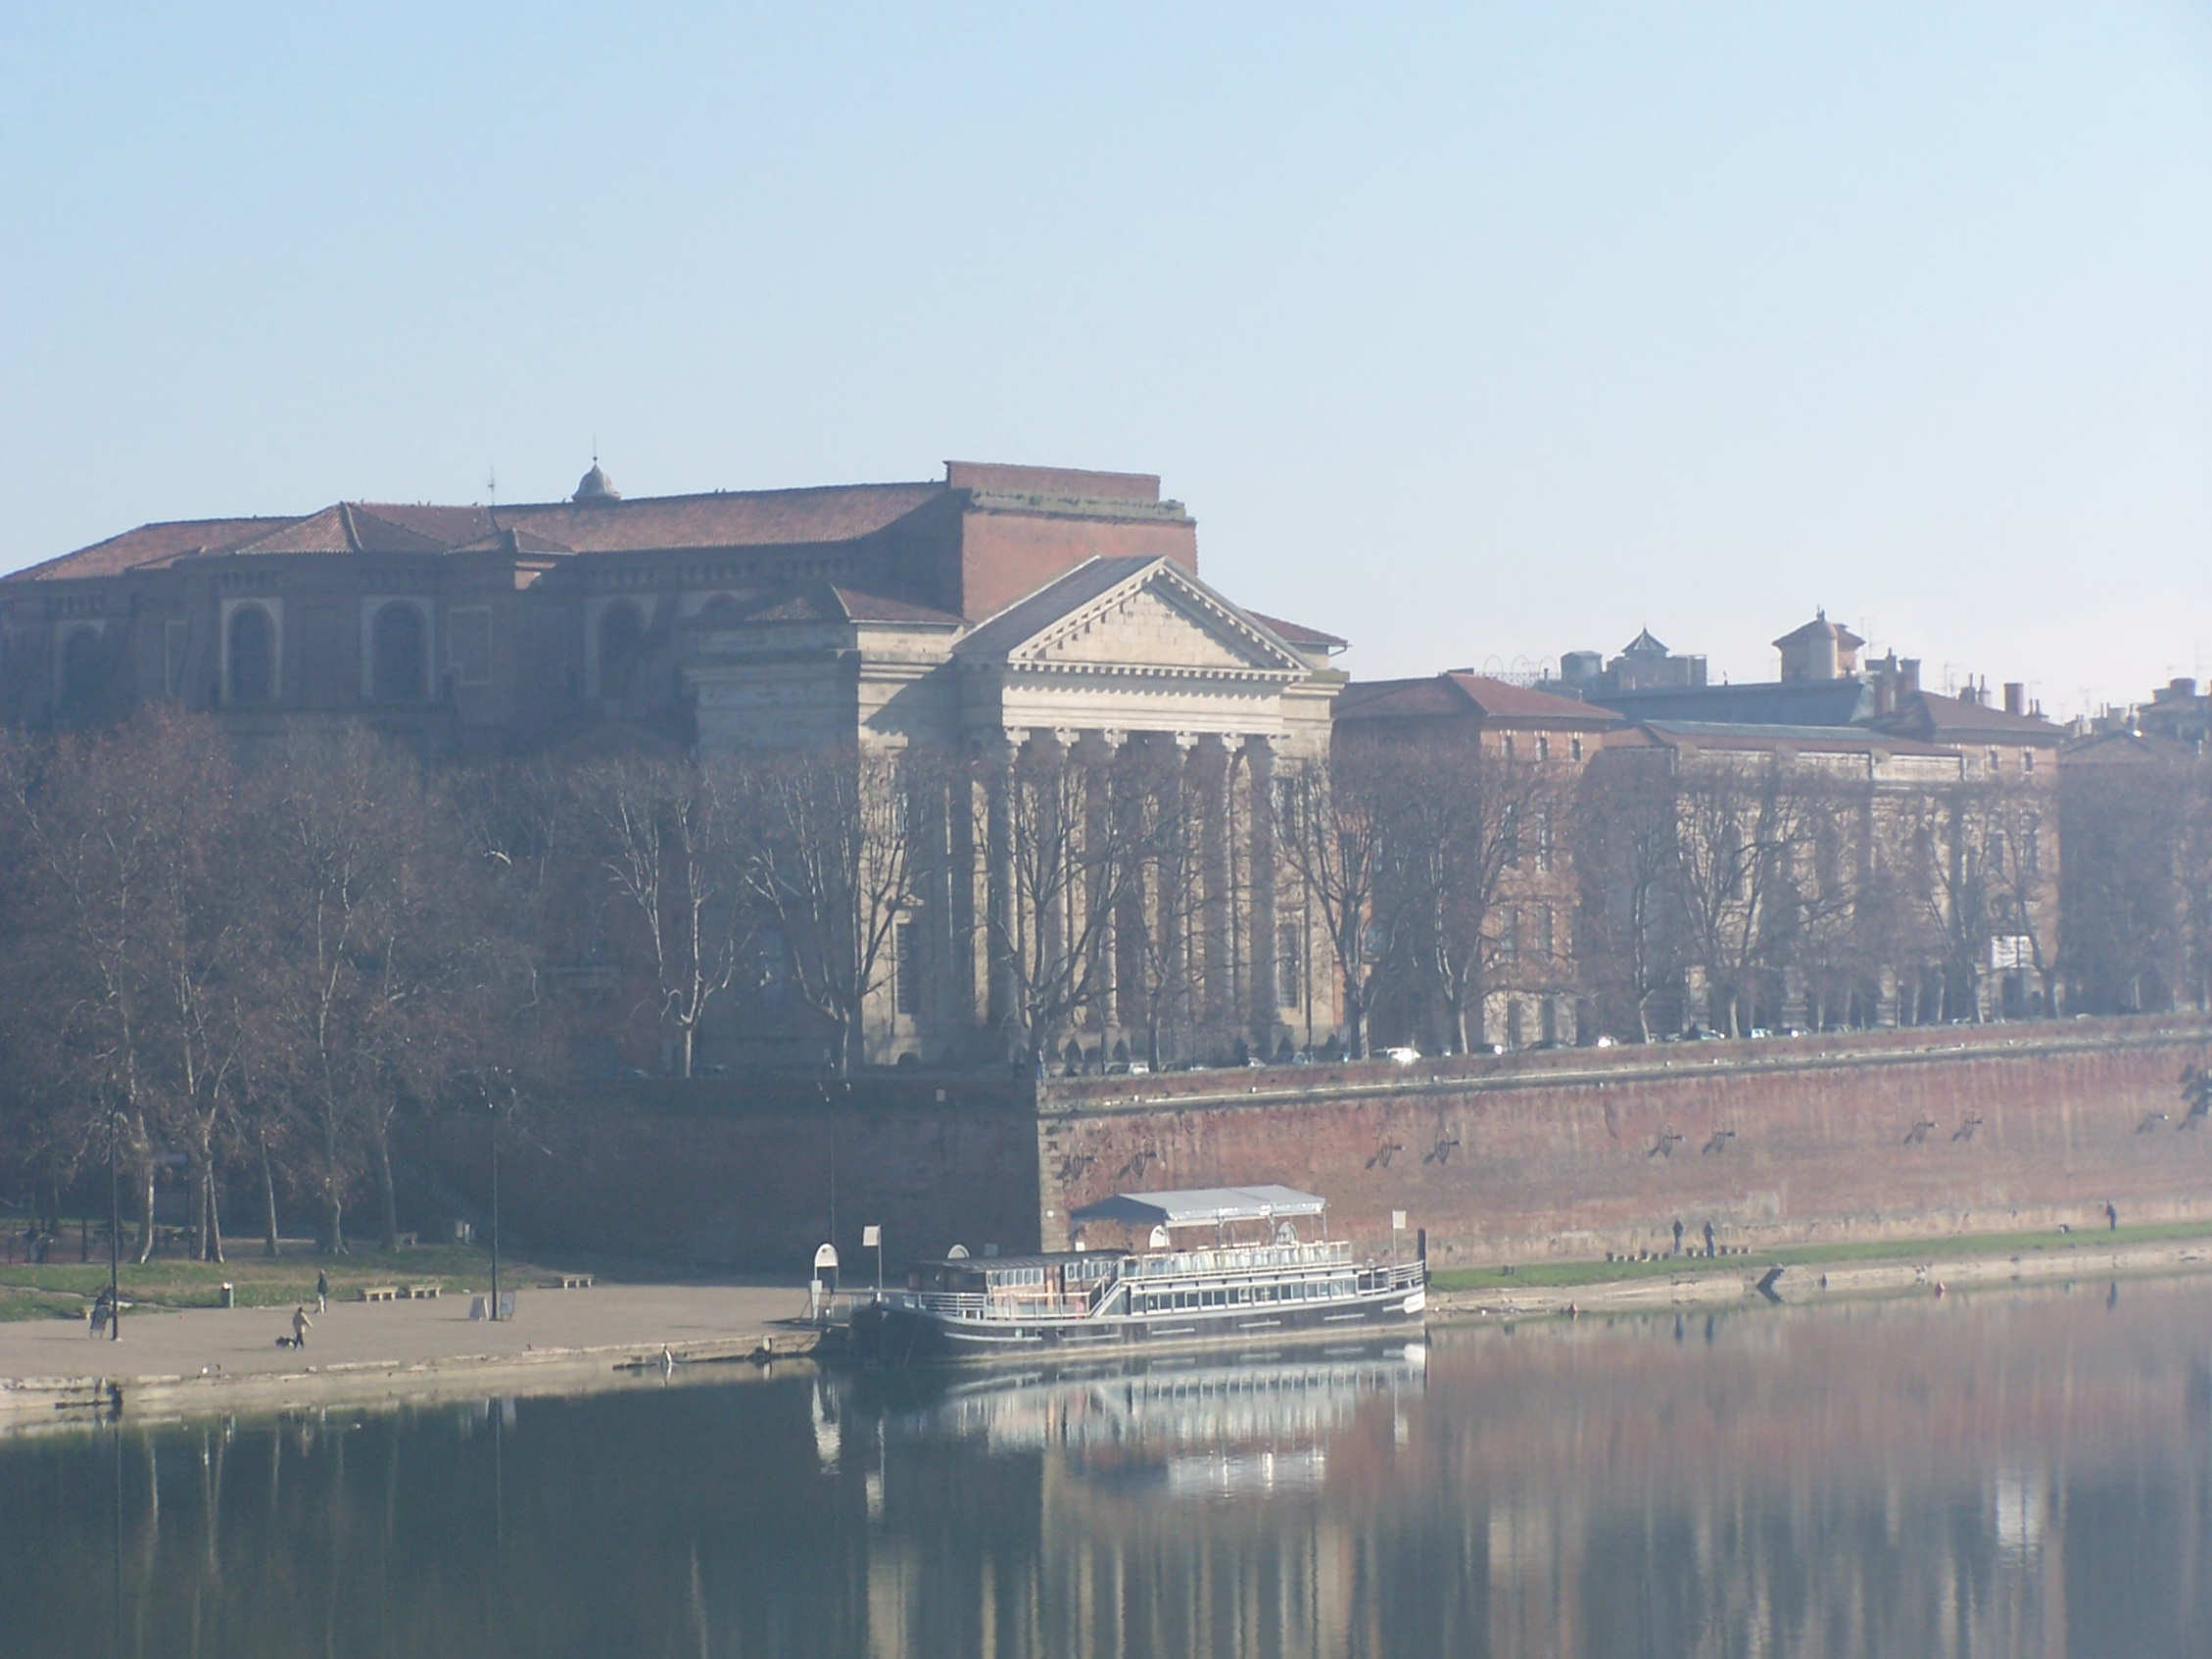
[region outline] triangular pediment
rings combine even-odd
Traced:
[[[964,656],[999,659],[1010,667],[1156,670],[1297,675],[1306,671],[1303,660],[1268,629],[1169,560],[1093,561],[1018,604],[977,630],[959,648]]]

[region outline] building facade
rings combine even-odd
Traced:
[[[603,755],[632,746],[688,752],[707,763],[774,752],[814,754],[895,782],[900,829],[929,850],[861,1021],[867,1061],[950,1061],[1017,1049],[1056,1065],[1279,1051],[1323,1038],[1337,1026],[1333,982],[1319,970],[1295,878],[1273,840],[1274,780],[1326,755],[1339,638],[1245,610],[1199,579],[1195,521],[1147,475],[951,463],[938,481],[624,500],[596,464],[568,502],[489,508],[339,504],[303,515],[150,524],[0,579],[0,714],[31,730],[107,722],[153,702],[208,712],[249,744],[330,723],[367,723],[440,760]]]

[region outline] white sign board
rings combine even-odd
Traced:
[[[1391,1223],[1393,1230],[1401,1231],[1407,1227],[1407,1212],[1401,1209],[1394,1209],[1391,1213]]]
[[[864,1247],[881,1247],[881,1229],[880,1225],[864,1225],[862,1243]]]

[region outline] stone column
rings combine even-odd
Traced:
[[[1092,1020],[1102,1050],[1109,1045],[1120,1022],[1119,995],[1120,965],[1117,951],[1119,906],[1107,902],[1114,876],[1102,861],[1115,855],[1115,778],[1127,733],[1106,728],[1085,734],[1081,744],[1085,771],[1085,792],[1081,903],[1082,922],[1091,928]]]
[[[1197,802],[1199,903],[1193,908],[1199,923],[1197,946],[1200,1002],[1204,1023],[1219,1028],[1232,1023],[1236,1014],[1230,999],[1233,980],[1229,932],[1229,756],[1224,741],[1216,735],[1201,739],[1190,756]]]
[[[1159,897],[1165,933],[1163,987],[1167,1001],[1165,1025],[1176,1032],[1178,1056],[1183,1052],[1196,1019],[1192,991],[1197,974],[1194,958],[1198,930],[1194,925],[1200,877],[1191,814],[1191,802],[1198,793],[1195,780],[1197,736],[1190,733],[1166,734],[1174,749],[1165,768],[1162,797],[1162,819],[1175,827],[1178,868],[1169,874],[1183,883],[1183,892],[1162,892]]]
[[[996,1031],[1011,1033],[1015,1016],[1014,961],[1020,924],[1016,892],[1012,791],[1014,767],[1023,732],[1011,731],[981,745],[978,756],[979,782],[985,796],[986,843],[985,854],[986,919],[987,974],[987,1020]]]
[[[944,1006],[949,1029],[973,1032],[985,1017],[988,1004],[988,988],[985,970],[987,952],[979,948],[979,933],[984,920],[981,899],[984,889],[982,865],[976,833],[977,786],[976,767],[958,764],[958,756],[948,756],[943,769],[944,854],[945,860]]]
[[[1255,1049],[1272,1050],[1280,1017],[1276,982],[1276,859],[1274,779],[1275,755],[1272,741],[1263,735],[1247,738],[1244,749],[1249,777],[1249,959],[1251,969],[1249,1017]]]
[[[1036,890],[1026,896],[1033,912],[1023,923],[1037,930],[1031,956],[1041,979],[1056,978],[1075,936],[1071,908],[1080,896],[1081,870],[1077,854],[1078,828],[1063,821],[1069,799],[1066,773],[1075,764],[1071,752],[1074,732],[1032,731],[1031,758],[1038,773],[1034,831],[1039,844],[1026,854],[1024,864]],[[1055,1044],[1062,1040],[1062,1034],[1054,1033]]]

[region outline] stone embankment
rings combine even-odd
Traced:
[[[1781,1267],[1769,1288],[1780,1301],[1800,1305],[1834,1299],[1912,1294],[1941,1295],[1956,1291],[2029,1284],[2106,1282],[2126,1278],[2205,1272],[2212,1266],[2212,1233],[2203,1238],[2100,1245],[2088,1239],[2045,1249],[2008,1253],[1948,1253],[1939,1240],[1894,1258]],[[1711,1309],[1762,1301],[1758,1287],[1776,1265],[1754,1255],[1737,1264],[1685,1259],[1682,1269],[1670,1274],[1572,1285],[1431,1293],[1431,1321],[1532,1318],[1587,1313],[1621,1314]]]
[[[396,1303],[336,1303],[313,1319],[304,1350],[277,1346],[290,1315],[275,1308],[125,1313],[120,1342],[88,1338],[81,1322],[58,1320],[0,1325],[0,1433],[116,1410],[133,1418],[273,1410],[334,1403],[389,1403],[463,1395],[571,1392],[593,1388],[733,1380],[813,1352],[818,1334],[801,1320],[804,1293],[792,1287],[602,1286],[589,1291],[523,1291],[513,1320],[495,1323],[468,1319],[469,1297]]]

